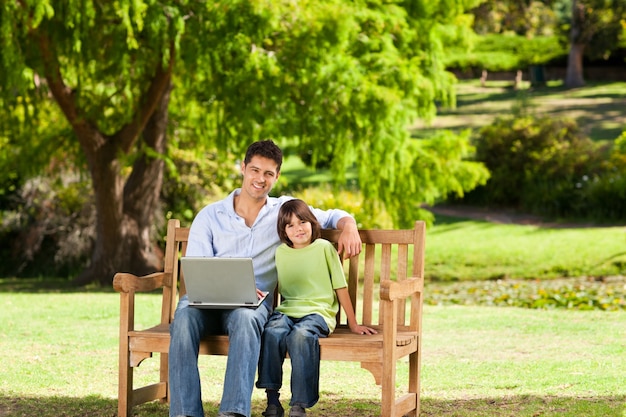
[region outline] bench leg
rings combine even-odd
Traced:
[[[131,359],[128,332],[134,328],[134,294],[121,292],[120,295],[120,324],[119,347],[119,360],[118,405],[118,417],[128,417],[131,413],[133,397],[133,371],[130,361]]]
[[[409,414],[410,417],[415,417],[419,416],[420,412],[420,356],[421,347],[419,347],[417,352],[414,353],[409,356],[409,393],[414,393],[416,396],[416,408],[414,412]]]
[[[131,415],[132,403],[133,375],[133,369],[130,365],[129,360],[129,352],[126,348],[124,351],[120,350],[119,372],[118,395],[118,417],[127,417]]]
[[[169,375],[168,354],[166,353],[160,353],[160,382],[165,384],[167,387],[165,394],[165,398],[161,398],[160,401],[164,403],[169,403],[170,396],[169,385]]]

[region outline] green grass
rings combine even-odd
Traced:
[[[483,221],[438,217],[434,226],[427,231],[426,258],[426,278],[445,281],[454,280],[515,279],[547,279],[561,277],[591,276],[598,277],[626,274],[626,230],[622,227],[584,227],[556,228],[510,224],[500,224]]]
[[[460,306],[444,307],[425,306],[422,369],[422,416],[464,417],[501,416],[626,416],[626,386],[623,382],[626,365],[626,312],[546,310]],[[110,292],[30,292],[24,291],[6,292],[6,288],[14,289],[11,282],[4,280],[0,284],[1,321],[0,335],[0,416],[77,417],[111,417],[116,416],[118,319],[119,297]],[[310,416],[327,417],[339,415],[372,417],[378,415],[379,391],[370,374],[354,363],[322,362],[321,401],[310,412]],[[200,361],[206,416],[216,415],[224,369],[224,358],[202,356]],[[159,308],[159,296],[141,295],[137,311],[137,326],[144,326],[155,321]],[[134,408],[136,417],[166,417],[167,405],[151,403]],[[138,369],[137,382],[147,382],[157,371],[158,357],[145,361]],[[264,403],[262,391],[254,389],[253,415],[260,416]],[[408,371],[405,362],[398,367],[398,378],[405,378]],[[289,394],[286,390],[282,400],[288,400]]]
[[[519,97],[527,97],[530,101],[530,109],[538,114],[547,115],[554,117],[567,117],[575,119],[592,140],[599,141],[614,141],[626,127],[626,114],[623,110],[626,105],[626,82],[588,83],[586,87],[575,89],[565,89],[561,83],[550,83],[545,87],[524,89],[516,92],[511,86],[512,82],[488,81],[485,87],[481,87],[479,80],[460,81],[457,87],[457,108],[440,108],[433,123],[418,122],[411,128],[415,137],[428,137],[439,129],[461,130],[467,128],[478,129],[494,120],[496,116],[509,115]]]

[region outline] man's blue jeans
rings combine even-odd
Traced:
[[[238,413],[249,417],[251,413],[251,398],[260,349],[262,331],[270,313],[264,304],[256,309],[241,308],[233,310],[212,310],[189,307],[188,299],[185,295],[179,302],[174,319],[170,327],[171,339],[169,353],[170,410],[170,417],[181,416],[204,417],[201,395],[201,387],[198,366],[198,354],[200,341],[205,336],[212,334],[229,334],[229,349],[221,402],[219,411]]]
[[[259,378],[256,385],[260,388],[279,390],[282,385],[283,374],[282,367],[287,353],[289,353],[292,367],[291,380],[291,395],[290,406],[297,405],[307,408],[311,407],[317,403],[319,396],[320,355],[319,338],[328,336],[329,330],[324,318],[317,314],[311,314],[299,319],[290,317],[275,311],[271,316],[263,333],[261,355],[259,363]]]

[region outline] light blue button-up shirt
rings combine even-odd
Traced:
[[[201,210],[194,219],[190,228],[187,252],[186,256],[223,257],[252,257],[253,262],[257,288],[271,293],[265,302],[268,307],[272,306],[277,279],[274,257],[276,248],[281,243],[277,231],[277,220],[279,210],[283,203],[294,198],[289,196],[275,197],[268,197],[251,228],[247,226],[244,219],[234,211],[234,197],[240,193],[242,189],[236,189],[229,196],[222,200],[208,205]],[[342,218],[350,215],[345,211],[336,209],[330,210],[323,210],[310,207],[323,228],[336,228],[338,221]]]

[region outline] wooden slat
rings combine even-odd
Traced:
[[[380,247],[381,247],[380,270],[379,282],[382,282],[390,280],[391,262],[391,244],[381,244]],[[379,316],[379,324],[384,326],[386,318],[385,315],[381,314]],[[382,299],[379,302],[379,310],[382,311]]]
[[[404,244],[399,244],[401,245],[397,245],[397,252],[396,279],[399,283],[407,279],[408,257],[408,245]],[[398,325],[404,326],[406,322],[406,303],[400,302],[398,305]]]
[[[158,383],[142,387],[133,391],[133,405],[139,405],[152,400],[157,399],[162,399],[166,398],[167,394],[167,385],[164,383]]]
[[[417,401],[418,397],[415,393],[410,393],[398,398],[395,402],[396,411],[395,409],[395,415],[399,417],[404,416],[410,413],[411,411],[416,409]]]
[[[355,315],[359,308],[358,301],[359,279],[359,262],[361,258],[359,254],[349,259],[348,280],[348,288],[350,297],[355,313]]]
[[[373,296],[374,292],[375,266],[375,245],[371,244],[365,244],[365,257],[363,279],[363,312],[362,323],[368,326],[380,324],[380,322],[373,322],[373,304],[374,300]]]

